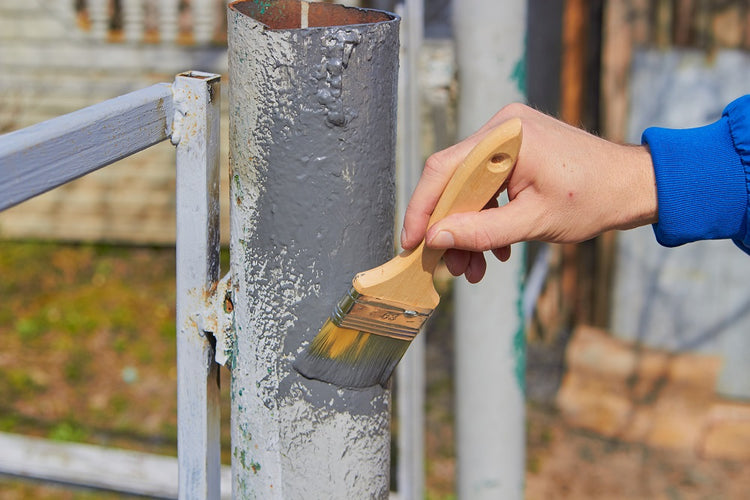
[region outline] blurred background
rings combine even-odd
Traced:
[[[527,300],[527,421],[526,498],[746,498],[750,477],[750,260],[729,242],[703,242],[677,249],[660,249],[647,227],[574,245],[554,246],[528,245],[527,269],[540,279]],[[161,144],[0,214],[0,431],[84,443],[176,455],[176,380],[174,334],[174,148]],[[615,141],[636,143],[647,126],[694,127],[716,120],[727,102],[748,92],[750,77],[750,2],[743,0],[529,0],[527,4],[525,91],[530,105]],[[0,0],[0,133],[9,132],[155,83],[172,81],[175,74],[191,68],[221,74],[226,82],[226,0]],[[456,499],[451,281],[444,271],[437,278],[445,298],[427,333],[425,429],[426,451],[426,499]],[[452,11],[461,8],[459,0],[424,0],[424,35],[418,63],[422,148],[425,155],[456,142],[457,87]],[[128,498],[124,495],[34,483],[0,476],[1,498]],[[229,404],[225,393],[222,428],[224,463],[229,463]],[[362,1],[350,4],[396,11],[396,1]],[[223,192],[227,193],[226,130],[222,130]],[[228,236],[228,198],[223,196],[222,235]],[[506,103],[488,103],[488,117]]]

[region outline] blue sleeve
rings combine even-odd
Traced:
[[[729,104],[718,121],[703,127],[688,129],[649,128],[643,133],[642,142],[649,147],[653,159],[658,199],[658,221],[653,227],[658,243],[671,247],[702,239],[731,239],[741,248],[750,254],[750,237],[748,233],[750,210],[750,95],[738,99]]]

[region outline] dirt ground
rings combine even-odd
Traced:
[[[563,424],[553,411],[532,407],[529,412],[528,449],[526,483],[526,498],[535,500],[548,499],[661,499],[668,500],[691,499],[745,499],[749,497],[750,477],[748,463],[699,459],[692,454],[650,449],[646,446],[609,440],[570,428]]]
[[[0,242],[0,336],[4,342],[0,354],[0,430],[66,441],[78,441],[176,455],[176,421],[174,325],[174,253],[172,249]],[[561,371],[560,346],[549,353],[531,347],[529,361],[526,497],[530,499],[750,499],[750,463],[702,459],[691,454],[664,451],[606,439],[568,427],[551,403]],[[455,499],[450,304],[449,297],[428,331],[426,447],[427,500]],[[0,499],[121,499],[129,496],[30,483],[11,478],[0,478]],[[225,463],[229,463],[228,396],[224,394],[222,443]]]

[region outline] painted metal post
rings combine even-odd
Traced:
[[[502,264],[489,257],[487,275],[479,285],[470,285],[463,280],[456,281],[456,390],[458,498],[522,500],[525,465],[525,412],[524,403],[525,349],[520,307],[524,251],[522,245],[515,245],[511,261]],[[494,112],[506,104],[524,99],[526,0],[491,2],[484,0],[463,0],[453,8],[459,82],[458,134],[463,137],[473,132],[489,119]]]
[[[381,386],[352,390],[302,378],[292,367],[292,362],[317,332],[357,272],[380,264],[393,255],[395,122],[398,52],[398,17],[386,13],[323,3],[282,0],[233,2],[228,9],[231,202],[230,246],[236,332],[231,365],[233,492],[236,498],[387,498],[389,490],[390,392]]]
[[[177,75],[173,88],[174,114],[171,139],[176,146],[176,181],[177,339],[178,475],[180,499],[219,499],[220,493],[219,386],[219,369],[214,359],[215,340],[206,330],[215,331],[204,325],[207,300],[217,285],[219,270],[219,116],[219,75],[195,72]]]
[[[403,19],[401,26],[401,69],[399,83],[399,132],[397,196],[398,222],[403,221],[404,213],[419,176],[423,162],[421,147],[421,102],[418,68],[423,34],[423,0],[406,0],[399,12]],[[398,449],[397,489],[400,500],[422,500],[424,496],[424,443],[425,361],[426,343],[424,335],[418,335],[413,341],[397,369]]]

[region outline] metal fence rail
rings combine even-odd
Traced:
[[[172,86],[167,83],[160,83],[29,127],[0,136],[0,211],[8,208],[167,139],[171,133],[173,114]]]
[[[177,287],[178,461],[180,498],[215,499],[221,495],[219,440],[218,369],[215,361],[214,342],[205,300],[216,287],[219,265],[219,193],[218,184],[219,156],[219,75],[199,72],[186,72],[177,76],[174,84],[157,84],[21,130],[0,136],[0,210],[10,207],[169,138],[177,147]],[[23,450],[16,450],[25,462],[37,457],[37,463],[27,463],[19,469],[18,464],[0,460],[0,473],[19,475],[143,494],[134,483],[131,489],[116,476],[100,475],[95,485],[83,475],[64,477],[56,466],[44,461],[46,453],[33,452],[40,444],[35,441],[5,441],[19,443]],[[83,455],[101,453],[102,461],[115,460],[126,455],[87,446]],[[164,473],[163,480],[169,482],[174,476]],[[120,465],[127,469],[127,456]]]

